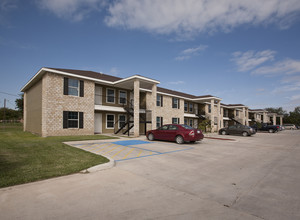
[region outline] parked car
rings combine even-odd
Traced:
[[[244,136],[250,136],[256,133],[256,131],[252,128],[251,127],[239,124],[235,125],[233,125],[223,128],[219,130],[219,134],[225,135],[234,134],[240,134]]]
[[[257,125],[256,124],[251,127],[257,130],[255,131],[268,131],[270,133],[274,133],[280,131],[280,126],[278,125],[270,125],[266,123],[262,123],[261,126],[262,127],[257,127]]]
[[[168,125],[164,125],[157,129],[153,130],[147,131],[146,135],[149,141],[157,140],[161,140],[174,141],[179,144],[183,144],[186,140],[192,143],[202,140],[204,137],[202,131],[199,129],[195,129],[187,125],[180,124],[166,124]]]
[[[283,127],[284,125],[285,129],[291,130],[295,130],[296,128],[297,127],[293,124],[284,124]]]

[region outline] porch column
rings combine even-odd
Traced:
[[[151,107],[152,113],[151,119],[152,123],[152,128],[153,130],[156,129],[156,109],[157,93],[157,86],[155,83],[152,87],[152,109]]]
[[[214,99],[212,99],[211,102],[211,132],[214,132],[215,131],[214,126],[214,120],[215,112]]]
[[[243,123],[241,124],[245,125],[246,120],[244,119],[246,118],[245,115],[245,109],[243,106],[242,111],[242,118],[241,116],[242,120]]]
[[[284,117],[280,116],[280,124],[282,127],[283,123],[283,118]]]
[[[276,115],[274,113],[273,118],[273,125],[276,125]]]
[[[218,126],[217,130],[219,130],[221,127],[221,120],[223,120],[221,116],[220,103],[220,101],[218,101],[217,104],[217,113],[218,111],[217,115],[218,121]]]
[[[138,137],[139,135],[139,131],[140,119],[139,115],[140,105],[140,81],[136,79],[134,82],[134,128],[134,137]]]
[[[248,121],[249,117],[249,112],[247,108],[246,110],[246,125],[249,126],[249,119]]]
[[[266,116],[267,116],[265,111],[264,113],[263,111],[263,123],[267,123],[267,119]]]

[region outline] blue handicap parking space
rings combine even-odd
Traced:
[[[123,141],[116,141],[112,143],[124,146],[141,145],[139,144],[147,144],[151,143],[149,141],[133,140],[127,140]]]

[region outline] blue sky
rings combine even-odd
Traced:
[[[139,74],[161,81],[160,86],[196,95],[213,95],[222,98],[222,102],[228,104],[245,104],[251,108],[282,107],[289,111],[300,104],[300,0],[254,0],[250,1],[232,0],[206,0],[121,0],[117,1],[89,0],[0,0],[0,106],[2,107],[4,98],[9,100],[7,106],[13,109],[15,97],[4,93],[18,95],[22,86],[42,67],[52,67],[90,70],[123,77]]]

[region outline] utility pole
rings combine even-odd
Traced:
[[[4,115],[3,119],[5,122],[6,118],[6,99],[4,99]]]

